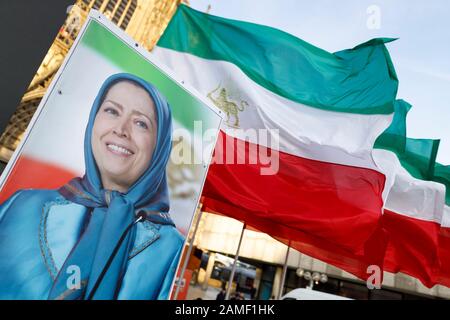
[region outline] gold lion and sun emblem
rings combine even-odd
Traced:
[[[242,112],[249,105],[247,101],[242,100],[238,103],[232,101],[229,94],[228,95],[227,89],[219,84],[218,87],[213,90],[206,95],[212,101],[214,105],[220,109],[225,113],[227,117],[225,123],[229,126],[235,128],[239,128],[239,112]]]

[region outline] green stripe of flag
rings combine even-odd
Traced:
[[[389,148],[389,150],[402,150],[406,142],[406,117],[408,113],[412,106],[407,102],[403,100],[396,100],[394,104],[394,116],[390,126],[379,136],[375,143],[375,146],[379,146],[384,149]]]
[[[406,141],[404,153],[399,157],[403,167],[411,173],[411,175],[419,179],[426,180],[432,180],[437,153],[440,141],[439,140],[425,139],[415,139],[407,138]]]
[[[394,39],[374,39],[352,49],[341,51],[333,54],[316,47],[289,34],[270,27],[218,17],[196,11],[181,4],[157,45],[161,47],[192,54],[205,59],[227,61],[239,67],[247,76],[260,85],[273,92],[288,99],[317,108],[334,111],[365,114],[389,114],[393,112],[393,107],[398,85],[397,77],[389,54],[384,44]]]
[[[395,153],[401,162],[402,166],[414,177],[418,179],[432,181],[444,184],[446,188],[446,204],[450,206],[450,166],[445,166],[436,162],[436,158],[439,145],[439,140],[425,139],[415,139],[407,138],[406,133],[406,119],[408,111],[411,109],[411,105],[402,100],[397,100],[394,105],[395,112],[393,120],[391,124],[377,140],[375,143],[375,148],[390,150]]]
[[[450,205],[450,165],[445,166],[441,164],[437,163],[436,162],[434,173],[434,175],[432,180],[443,184],[446,186],[446,203],[449,207]]]
[[[433,178],[435,163],[440,140],[424,139],[417,139],[407,138],[406,133],[406,119],[408,111],[411,109],[411,105],[403,100],[397,100],[394,105],[395,114],[391,124],[375,142],[375,148],[384,149],[395,152],[403,167],[415,178],[425,180],[432,180]]]

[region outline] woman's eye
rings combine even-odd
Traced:
[[[137,125],[142,128],[144,129],[148,129],[148,126],[144,121],[138,120],[136,121],[136,125]]]
[[[112,115],[118,115],[117,109],[116,111],[115,109],[110,107],[106,107],[104,110],[104,112],[108,113]]]

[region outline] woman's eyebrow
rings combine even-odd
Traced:
[[[122,110],[123,110],[123,106],[121,104],[111,100],[108,99],[103,102],[107,102],[111,103]]]
[[[134,115],[137,115],[145,117],[150,121],[150,123],[154,124],[154,122],[151,116],[146,115],[146,114],[134,109],[131,113]],[[111,103],[116,106],[122,110],[123,110],[123,106],[121,104],[111,100],[108,99],[103,102],[107,102]]]

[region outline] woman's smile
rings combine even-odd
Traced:
[[[106,145],[107,149],[112,153],[115,155],[116,155],[128,158],[129,157],[133,155],[134,153],[132,150],[123,145],[115,143],[111,143],[107,142]]]

